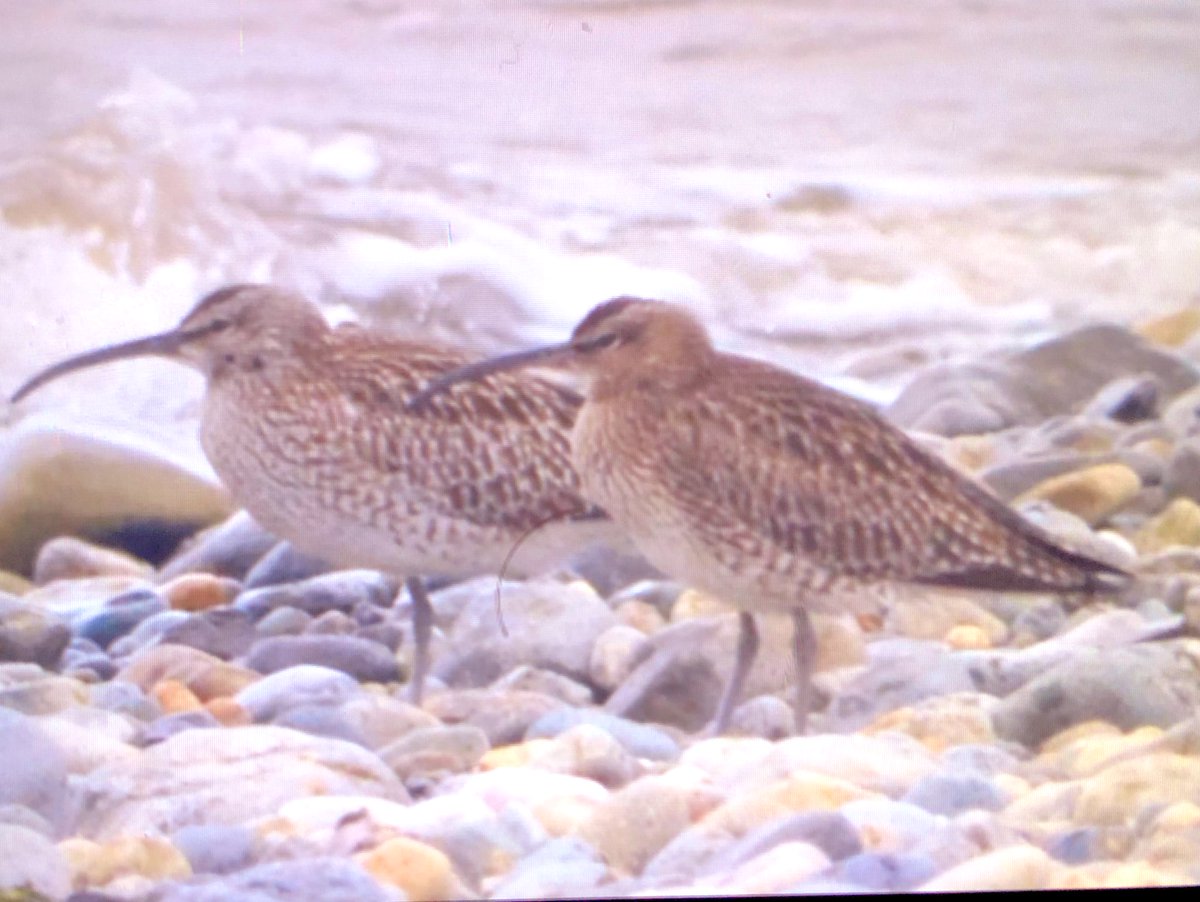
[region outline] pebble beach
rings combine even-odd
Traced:
[[[1193,885],[1200,881],[1200,181],[1194,56],[1200,13],[1174,0],[1075,3],[863,0],[846,4],[537,2],[500,4],[301,0],[285,20],[263,5],[151,10],[135,0],[82,0],[68,9],[24,7],[0,42],[0,184],[0,398],[41,367],[77,351],[166,329],[205,291],[233,281],[269,281],[306,293],[331,319],[493,353],[561,339],[592,303],[626,291],[688,304],[724,349],[770,360],[855,394],[1064,543],[1136,574],[1122,594],[1090,598],[891,587],[835,616],[817,615],[816,705],[806,735],[794,736],[789,620],[761,616],[762,647],[727,736],[702,736],[734,660],[737,614],[719,600],[665,579],[628,548],[594,547],[535,579],[429,580],[435,616],[431,674],[424,704],[410,704],[411,605],[400,574],[332,568],[262,530],[221,487],[195,441],[202,380],[158,361],[104,366],[0,410],[0,902],[239,902],[508,899],[1037,890]]]

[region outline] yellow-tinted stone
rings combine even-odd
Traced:
[[[1044,889],[1060,880],[1066,871],[1065,867],[1052,859],[1043,850],[1027,845],[1017,845],[996,850],[966,861],[937,876],[919,888],[920,892],[966,892],[989,891],[1012,892]]]
[[[33,588],[33,583],[20,575],[9,571],[0,569],[0,593],[6,593],[19,596],[24,594]]]
[[[953,627],[946,633],[944,640],[951,648],[962,650],[978,650],[992,648],[992,642],[986,631],[979,627],[972,624],[961,624]]]
[[[819,810],[835,810],[847,802],[862,799],[881,798],[880,794],[869,791],[845,780],[819,773],[798,772],[786,779],[777,781],[755,791],[738,795],[708,813],[701,821],[705,826],[726,831],[739,836],[780,816],[802,811]]]
[[[1135,332],[1147,340],[1166,347],[1179,347],[1186,343],[1200,328],[1200,307],[1192,306],[1147,321],[1135,327]]]
[[[415,902],[456,898],[462,895],[462,885],[455,875],[449,858],[439,850],[429,845],[407,837],[396,837],[386,841],[370,851],[356,856],[358,863],[378,881],[402,889],[408,898]]]
[[[1149,553],[1163,550],[1173,546],[1200,546],[1200,506],[1193,499],[1180,497],[1172,500],[1164,510],[1141,527],[1134,537],[1134,545],[1141,553]]]
[[[480,760],[478,766],[480,770],[491,770],[503,767],[521,767],[527,765],[531,760],[552,747],[554,743],[552,739],[538,738],[526,742],[496,747],[488,751]]]
[[[568,797],[545,800],[535,805],[530,811],[550,836],[556,837],[578,834],[590,820],[601,803],[597,800],[578,797]]]
[[[883,714],[861,731],[868,735],[895,731],[905,733],[915,738],[933,753],[938,754],[952,746],[971,743],[989,743],[996,740],[990,715],[982,708],[982,697],[971,693],[960,693],[928,700],[919,706],[896,709]]]
[[[157,683],[166,679],[178,680],[186,685],[202,702],[216,698],[235,696],[242,688],[261,679],[261,675],[250,669],[231,664],[200,650],[186,646],[165,643],[137,653],[118,674],[117,679],[137,684],[147,693]]]
[[[1053,769],[1069,778],[1090,776],[1099,768],[1110,766],[1135,755],[1141,750],[1146,750],[1162,736],[1163,730],[1159,727],[1147,725],[1126,734],[1107,735],[1098,733],[1090,736],[1081,737],[1059,749],[1052,757]]]
[[[1008,636],[1008,627],[1003,621],[981,606],[976,599],[946,591],[937,591],[905,598],[888,612],[887,620],[892,630],[910,638],[920,639],[945,640],[950,631],[961,626],[974,626],[986,635],[991,647],[1003,644]]]
[[[1078,824],[1105,826],[1132,823],[1142,810],[1151,805],[1166,805],[1181,801],[1200,802],[1200,759],[1174,754],[1151,754],[1108,767],[1084,782],[1075,806],[1074,817]]]
[[[1017,504],[1032,500],[1044,500],[1080,517],[1092,526],[1098,525],[1131,501],[1141,488],[1141,479],[1131,467],[1118,463],[1107,463],[1093,466],[1047,479],[1026,492],[1016,500]]]
[[[195,694],[184,684],[176,680],[163,680],[156,684],[150,694],[159,704],[165,714],[171,714],[201,709],[202,704]]]
[[[655,606],[640,599],[630,599],[616,606],[614,611],[619,621],[646,634],[652,634],[662,628],[666,623],[665,619]]]
[[[684,619],[728,613],[732,610],[730,606],[712,596],[695,589],[685,589],[678,597],[672,606],[670,619],[674,623]]]
[[[960,469],[973,474],[994,463],[996,459],[996,444],[993,438],[987,435],[961,435],[950,439],[945,448],[943,457]]]
[[[228,604],[236,597],[241,588],[239,583],[235,580],[204,573],[190,573],[179,576],[162,586],[160,590],[172,609],[192,612],[206,610]]]
[[[217,697],[204,703],[204,707],[224,726],[230,727],[247,725],[251,723],[252,719],[248,711],[234,699],[226,697]]]
[[[101,887],[119,878],[135,876],[161,880],[191,877],[191,868],[185,856],[166,839],[147,836],[122,836],[101,844],[78,838],[66,839],[57,845],[71,868],[73,885],[78,889]]]
[[[1040,749],[1041,754],[1058,752],[1086,737],[1108,736],[1112,737],[1121,735],[1120,729],[1106,721],[1096,720],[1089,720],[1068,727],[1044,741]]]

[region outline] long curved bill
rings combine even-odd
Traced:
[[[15,404],[34,391],[49,382],[71,372],[116,360],[149,355],[167,355],[173,353],[192,336],[188,333],[178,330],[167,332],[98,349],[69,358],[46,368],[29,379],[12,394],[10,402]]]
[[[410,398],[406,405],[407,409],[415,411],[421,409],[433,398],[448,391],[458,383],[478,380],[499,372],[536,365],[552,365],[562,363],[574,349],[569,342],[501,356],[462,366],[448,371],[428,381],[425,386]]]

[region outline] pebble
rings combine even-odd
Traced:
[[[1200,803],[1200,758],[1168,753],[1157,753],[1114,764],[1084,782],[1080,789],[1072,815],[1075,824],[1102,826],[1130,824],[1145,812],[1179,802]]]
[[[298,635],[304,632],[313,619],[311,615],[292,607],[285,606],[274,609],[260,619],[255,626],[256,632],[262,636]]]
[[[1200,545],[1200,504],[1191,498],[1181,497],[1171,501],[1167,507],[1156,516],[1145,523],[1133,537],[1135,545],[1141,553],[1151,553],[1165,550],[1177,546],[1185,546],[1194,547]]]
[[[626,874],[637,874],[653,856],[673,838],[689,826],[701,812],[696,810],[698,799],[694,791],[657,776],[645,776],[625,786],[596,808],[579,832],[579,836],[599,851],[611,868]]]
[[[565,706],[561,700],[541,693],[522,691],[499,692],[489,689],[461,689],[442,692],[428,698],[423,706],[426,711],[445,723],[467,723],[482,729],[492,747],[511,744],[523,738],[532,724],[549,712]]]
[[[728,732],[734,734],[750,736],[757,736],[773,740],[785,738],[796,733],[795,715],[793,706],[772,695],[761,695],[741,703],[733,712]]]
[[[362,691],[354,678],[341,671],[315,665],[298,665],[271,674],[246,686],[234,695],[236,700],[256,722],[270,721],[291,708],[307,705],[339,706]]]
[[[931,813],[950,816],[974,809],[993,811],[1002,809],[1008,801],[1006,795],[992,780],[975,773],[943,773],[930,774],[923,778],[906,793],[902,800],[920,807]]]
[[[597,636],[593,646],[588,671],[590,683],[605,692],[611,692],[624,681],[650,649],[647,637],[643,631],[624,623],[616,623]]]
[[[157,880],[185,878],[191,876],[192,870],[187,858],[167,839],[149,836],[126,836],[99,843],[73,837],[58,845],[69,866],[72,884],[77,888],[101,888],[119,879],[134,876]]]
[[[71,629],[61,618],[39,606],[17,598],[0,594],[0,660],[7,661],[31,662],[49,670],[57,665],[71,639]]]
[[[396,595],[396,581],[392,578],[373,570],[343,570],[323,574],[298,582],[246,590],[233,602],[236,608],[244,611],[257,620],[276,608],[287,606],[298,609],[315,617],[332,610],[351,612],[358,603],[364,601],[382,607],[390,606]]]
[[[199,533],[183,544],[170,559],[163,564],[159,571],[160,579],[169,580],[187,573],[202,572],[242,580],[251,567],[280,541],[266,531],[245,510],[240,510],[213,526]]]
[[[619,743],[631,756],[657,761],[672,761],[680,755],[679,745],[670,735],[655,726],[639,723],[609,714],[593,708],[560,708],[547,713],[531,724],[524,735],[528,739],[554,737],[582,725],[594,726],[602,730]]]
[[[274,726],[251,726],[220,732],[220,741],[214,741],[208,731],[184,731],[142,751],[136,759],[100,768],[80,780],[83,802],[78,832],[99,841],[147,832],[167,834],[184,826],[208,823],[235,824],[274,813],[286,802],[314,794],[374,796],[387,799],[408,800],[403,787],[389,769],[373,755],[353,744],[304,734]]]
[[[437,780],[446,775],[470,770],[480,761],[490,748],[486,734],[478,728],[470,725],[420,727],[409,731],[391,743],[378,750],[378,755],[406,784],[413,779]]]
[[[258,636],[249,616],[235,609],[219,608],[190,615],[165,627],[159,642],[192,647],[224,660],[240,657],[247,653]]]
[[[986,853],[959,864],[942,873],[917,888],[922,893],[946,892],[1015,892],[1039,890],[1051,888],[1063,879],[1064,866],[1055,861],[1042,850],[1028,845],[1016,845]]]
[[[491,689],[498,691],[523,691],[534,692],[557,698],[571,706],[584,706],[593,702],[593,693],[589,687],[560,673],[529,665],[519,665],[491,685]]]
[[[1096,465],[1048,479],[1029,490],[1017,499],[1017,503],[1034,500],[1044,500],[1080,517],[1093,527],[1103,522],[1131,501],[1141,488],[1141,481],[1136,472],[1126,465],[1113,463]]]
[[[927,855],[919,853],[885,853],[866,851],[850,857],[839,864],[833,872],[834,876],[866,891],[879,892],[907,892],[931,879],[937,872],[937,866]]]
[[[244,580],[246,589],[253,589],[287,583],[299,582],[328,572],[332,569],[329,564],[322,560],[299,551],[287,541],[280,541],[264,554],[247,572]]]
[[[262,678],[255,671],[226,662],[203,651],[182,645],[162,644],[138,652],[122,668],[117,676],[117,680],[135,684],[147,692],[157,683],[165,679],[175,679],[183,683],[204,702],[214,698],[236,696],[240,691]]]
[[[349,722],[355,725],[365,739],[369,748],[378,750],[415,729],[436,726],[440,723],[433,715],[401,699],[372,693],[354,693],[339,704],[339,709]]]
[[[7,708],[24,714],[37,716],[55,713],[71,707],[88,704],[88,687],[76,679],[49,674],[39,670],[32,674],[14,674],[12,668],[37,665],[0,664],[0,708]]]
[[[549,841],[515,864],[512,870],[491,887],[485,887],[488,897],[494,899],[555,899],[599,897],[606,894],[600,886],[606,883],[611,872],[592,847],[576,837],[562,837]]]
[[[166,609],[166,603],[158,593],[150,589],[136,589],[109,600],[101,610],[76,620],[72,625],[76,635],[93,641],[105,649],[116,639],[130,632],[145,619]]]
[[[170,837],[171,844],[185,856],[193,874],[225,874],[240,870],[253,864],[256,842],[255,832],[243,825],[229,825],[214,824],[185,826],[173,832]]]
[[[467,895],[461,881],[455,873],[449,858],[439,850],[425,843],[405,837],[396,837],[386,841],[370,851],[355,856],[355,860],[380,883],[397,887],[405,893],[406,898],[414,901],[462,898]]]
[[[156,898],[156,902],[228,902],[233,899],[249,902],[293,902],[304,899],[325,902],[400,902],[404,897],[394,890],[382,887],[357,862],[331,856],[263,863],[225,876],[215,881],[191,881],[169,885]]]
[[[45,543],[39,550],[33,569],[33,582],[38,585],[44,585],[55,580],[105,576],[122,576],[148,578],[153,574],[153,568],[145,562],[119,551],[104,547],[69,536],[59,536]]]
[[[518,665],[525,664],[562,673],[579,682],[587,682],[593,645],[600,634],[615,623],[615,614],[587,583],[562,584],[545,580],[504,587],[503,612],[510,635],[502,635],[497,622],[493,591],[482,592],[466,602],[449,630],[447,651],[434,664],[431,672],[451,687],[474,688],[488,685]]]
[[[206,573],[187,573],[179,576],[163,584],[159,590],[171,609],[192,612],[202,611],[229,604],[235,599],[241,590],[241,584],[235,580]]]
[[[384,683],[398,681],[400,677],[399,667],[393,654],[384,646],[376,642],[347,635],[306,635],[302,636],[276,636],[260,639],[251,647],[245,658],[246,666],[259,673],[268,674],[303,665],[316,666],[343,672],[359,681]]]
[[[63,899],[71,892],[71,884],[67,863],[62,853],[49,839],[34,830],[15,824],[0,823],[0,880],[0,891],[5,899],[22,900],[40,898],[20,892],[24,890],[40,894],[42,899]]]
[[[289,708],[272,720],[273,724],[292,729],[312,735],[338,739],[356,744],[365,748],[369,747],[366,737],[339,709],[323,705],[301,705]]]

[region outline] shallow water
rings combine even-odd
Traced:
[[[231,280],[272,279],[319,298],[333,314],[494,350],[562,336],[585,308],[624,291],[684,300],[706,314],[724,345],[802,368],[873,398],[887,398],[921,363],[1019,344],[1094,317],[1131,321],[1193,301],[1200,281],[1200,101],[1200,8],[1185,0],[848,2],[416,2],[304,0],[287,4],[148,5],[134,0],[86,0],[69,4],[16,4],[0,42],[0,263],[7,328],[0,333],[0,384],[8,386],[63,353],[169,325],[205,290]],[[32,402],[139,429],[151,421],[173,441],[189,443],[200,380],[164,364],[142,361],[58,384]]]

